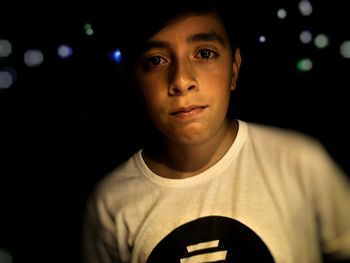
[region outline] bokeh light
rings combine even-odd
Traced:
[[[343,42],[340,46],[340,53],[342,57],[346,58],[350,58],[350,40],[347,40]]]
[[[0,263],[12,263],[13,261],[11,254],[6,250],[1,248],[0,249]]]
[[[90,23],[86,23],[84,26],[84,31],[86,35],[90,36],[94,34],[94,31],[91,24]]]
[[[313,10],[313,8],[310,1],[306,0],[301,0],[303,1],[300,1],[298,6],[299,8],[300,13],[304,16],[310,16],[312,14]]]
[[[15,68],[9,67],[8,68],[0,69],[0,90],[2,90],[7,89],[13,85],[17,78],[17,72]]]
[[[12,46],[10,42],[6,39],[0,39],[0,57],[8,57],[12,52]]]
[[[311,32],[307,30],[305,30],[301,32],[299,36],[299,38],[301,42],[302,43],[307,44],[311,42],[312,41],[312,37],[313,37]]]
[[[314,42],[314,43],[316,47],[321,49],[326,48],[329,44],[330,41],[328,36],[324,34],[319,34],[315,37]]]
[[[120,64],[122,61],[122,54],[120,49],[118,48],[109,53],[109,58],[118,64]]]
[[[304,59],[301,59],[297,62],[296,67],[298,70],[302,72],[309,71],[313,68],[313,63],[311,59],[307,58],[302,58]]]
[[[285,19],[287,16],[287,11],[285,9],[281,8],[277,11],[277,17],[280,19]]]
[[[261,43],[265,43],[266,41],[266,37],[264,35],[260,35],[262,36],[259,36],[259,42]]]
[[[58,56],[62,58],[67,58],[71,56],[73,52],[73,50],[70,46],[66,45],[60,45],[58,48],[57,53],[58,51]]]
[[[42,64],[44,59],[44,54],[38,49],[28,49],[24,54],[24,63],[29,67],[34,67],[38,66]]]

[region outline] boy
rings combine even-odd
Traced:
[[[94,263],[129,262],[306,262],[322,262],[322,253],[334,258],[344,260],[350,256],[350,188],[346,175],[340,170],[317,141],[299,133],[227,118],[227,114],[231,93],[236,87],[241,61],[240,50],[230,38],[225,21],[220,15],[220,9],[214,9],[204,1],[179,13],[175,12],[168,20],[161,21],[162,12],[145,13],[150,16],[159,16],[160,27],[149,34],[141,47],[136,46],[128,55],[135,55],[130,60],[137,85],[152,123],[159,132],[152,142],[136,153],[102,180],[89,200],[84,228],[83,245],[83,261]]]

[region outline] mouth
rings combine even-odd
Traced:
[[[205,105],[191,105],[193,106],[185,107],[181,107],[177,109],[170,113],[170,115],[180,118],[184,118],[194,116],[200,113],[206,108],[209,106]]]

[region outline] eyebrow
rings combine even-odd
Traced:
[[[200,42],[204,41],[205,42],[214,42],[216,41],[225,46],[225,42],[223,37],[217,33],[213,31],[213,32],[200,33],[191,35],[187,37],[186,41],[187,43]],[[148,40],[150,41],[146,41],[142,49],[142,53],[153,48],[165,48],[169,47],[169,45],[166,41]]]
[[[193,42],[208,41],[216,41],[220,42],[223,46],[225,46],[225,42],[222,36],[217,33],[214,31],[212,32],[204,33],[200,33],[192,35],[187,38],[187,42],[189,43]]]

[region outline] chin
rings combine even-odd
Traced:
[[[196,144],[207,141],[208,139],[208,135],[207,130],[202,127],[187,127],[181,129],[173,130],[171,136],[172,140],[181,144]]]

